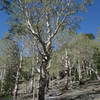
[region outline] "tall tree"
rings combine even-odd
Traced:
[[[5,2],[2,7],[8,11],[12,16],[10,19],[10,23],[11,27],[10,31],[13,33],[22,34],[28,34],[30,38],[31,39],[36,41],[37,43],[38,51],[40,54],[42,58],[41,64],[40,67],[40,71],[39,90],[39,96],[38,100],[44,100],[45,98],[45,89],[47,80],[48,70],[47,72],[47,67],[51,58],[53,46],[53,41],[55,37],[58,33],[62,33],[61,31],[65,30],[69,28],[72,29],[76,27],[77,26],[77,22],[79,22],[78,18],[74,16],[78,11],[82,11],[85,10],[86,6],[91,3],[90,0],[81,0],[78,2],[73,1],[75,0],[15,0],[9,1],[11,0],[3,0],[7,2]],[[10,9],[9,7],[10,5]]]

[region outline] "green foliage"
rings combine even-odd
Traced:
[[[85,34],[90,40],[94,40],[95,38],[95,36],[91,33],[87,34]]]
[[[20,73],[22,74],[21,75],[24,79],[25,80],[29,81],[31,77],[31,75],[30,71],[24,71]]]
[[[63,71],[59,71],[59,75],[60,79],[62,79],[66,76],[65,71],[66,70],[61,70]]]
[[[92,72],[90,76],[88,76],[92,79],[96,79],[96,74]]]
[[[52,34],[56,35],[56,29],[58,28],[57,32],[61,35],[58,36],[58,38],[62,36],[62,34],[60,34],[68,29],[69,29],[69,33],[73,34],[75,32],[71,31],[74,29],[74,30],[79,27],[80,19],[79,17],[75,16],[78,11],[81,11],[86,10],[87,4],[91,4],[92,0],[79,0],[81,1],[77,2],[74,0],[19,0],[21,1],[15,0],[10,1],[8,0],[4,0],[4,1],[1,5],[3,10],[4,9],[11,14],[9,23],[10,27],[10,31],[12,34],[16,34],[20,36],[23,35],[28,39],[27,36],[29,36],[29,40],[35,41],[36,45],[39,50],[37,51],[36,49],[35,53],[39,52],[40,53],[44,55],[48,54],[47,55],[48,59],[51,55],[51,49],[50,53],[48,47],[48,42],[47,42],[49,35],[52,37]],[[89,38],[94,39],[93,35],[87,35],[87,36],[80,34],[82,35],[75,36],[75,38],[71,37],[71,41],[67,43],[65,42],[66,38],[63,39],[64,43],[65,43],[63,47],[57,51],[52,53],[54,54],[53,55],[51,61],[51,68],[49,69],[50,73],[51,76],[55,75],[56,76],[60,75],[63,79],[64,75],[63,74],[64,68],[64,63],[62,58],[65,54],[65,50],[66,48],[70,50],[71,51],[70,55],[72,60],[75,56],[75,60],[80,59],[86,58],[86,60],[88,60],[92,59],[92,54],[93,53],[89,52],[95,50],[91,47],[93,47],[92,43]],[[19,56],[18,58],[19,49],[17,43],[8,35],[3,39],[2,44],[2,49],[4,57],[4,62],[7,66],[6,74],[4,82],[4,93],[7,94],[12,94],[13,89],[14,87],[14,83],[16,75],[16,69],[18,65],[19,67]],[[28,82],[31,77],[30,68],[35,67],[33,66],[32,65],[32,59],[28,57],[25,57],[23,61],[23,66],[22,77],[24,77]],[[52,38],[50,38],[51,46],[49,47],[52,47]],[[49,26],[50,30],[50,33],[48,33],[48,26]],[[78,76],[76,72],[76,80],[78,80]],[[47,24],[48,21],[50,25],[48,25]]]
[[[79,76],[77,71],[75,74],[75,81],[79,81]]]
[[[12,94],[15,84],[16,70],[17,69],[12,68],[14,69],[10,68],[12,69],[8,68],[10,69],[6,69],[6,75],[4,79],[3,86],[3,94],[8,95],[12,95]]]
[[[2,99],[10,99],[12,97],[8,95],[3,95],[1,96],[0,97]]]
[[[55,75],[55,77],[59,76],[59,72],[63,70],[63,65],[62,67],[60,56],[61,56],[61,52],[59,50],[57,53],[57,51],[53,53],[53,56],[51,60],[51,68],[49,69],[50,75],[51,76]]]
[[[94,38],[93,34],[75,34],[77,35],[73,35],[70,40],[71,41],[66,42],[62,47],[61,49],[55,50],[57,51],[53,53],[53,57],[51,61],[51,65],[50,74],[52,77],[53,73],[57,76],[59,75],[59,71],[60,72],[63,70],[65,70],[64,65],[64,59],[61,58],[65,55],[65,48],[69,50],[68,51],[69,54],[72,58],[75,57],[75,59],[72,59],[76,61],[75,67],[77,68],[77,60],[80,59],[82,60],[85,59],[90,63],[92,63],[96,66],[94,67],[97,68],[100,75],[100,43],[98,41],[94,40]],[[79,80],[79,76],[77,72],[75,73],[75,77],[76,79],[74,80]],[[90,77],[89,75],[90,78],[96,78],[95,74],[93,72]]]
[[[97,67],[99,74],[100,76],[100,44],[99,42],[98,47],[95,47],[94,53],[95,51],[94,56],[95,57],[93,57]]]
[[[10,36],[12,35],[6,34],[5,35],[1,41],[2,44],[1,45],[2,48],[1,49],[2,65],[2,66],[5,65],[4,67],[6,68],[4,68],[5,70],[3,84],[3,93],[7,95],[12,95],[12,92],[14,88],[15,84],[16,72],[17,68],[19,65],[19,60],[18,56],[19,52],[18,43],[17,45],[16,41],[14,41],[12,37]]]

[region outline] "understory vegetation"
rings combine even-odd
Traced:
[[[60,80],[65,79],[64,81],[65,83],[62,82],[62,84],[61,88],[58,89],[61,91],[63,91],[75,88],[73,85],[78,82],[81,84],[88,80],[99,80],[100,78],[100,54],[100,42],[97,40],[91,39],[91,36],[92,35],[80,33],[82,34],[76,34],[72,36],[69,36],[71,39],[65,43],[63,45],[59,50],[59,47],[56,51],[54,50],[52,54],[52,58],[48,66],[49,74],[48,80],[52,82],[54,80]],[[26,85],[26,90],[25,89],[23,90],[22,91],[23,94],[25,90],[27,93],[32,93],[32,89],[34,88],[34,83],[35,85],[35,90],[36,92],[38,87],[39,73],[39,65],[41,60],[40,59],[38,54],[38,57],[35,53],[33,56],[25,56],[26,49],[23,53],[24,54],[20,56],[19,53],[19,48],[16,42],[12,40],[9,40],[8,35],[9,37],[8,33],[1,41],[2,49],[1,48],[0,65],[1,80],[0,83],[0,92],[1,96],[11,96],[13,95],[13,91],[15,87],[16,77],[19,64],[21,63],[21,69],[19,70],[20,74],[20,76],[18,82],[18,88],[17,92],[20,91],[20,87],[22,88],[24,84],[29,85],[28,91]],[[22,60],[19,59],[22,57]],[[35,96],[37,97],[36,94],[35,92]],[[29,52],[30,50],[26,51]],[[33,69],[34,67],[34,71]]]

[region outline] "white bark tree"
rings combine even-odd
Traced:
[[[19,62],[20,60],[19,65],[17,68],[16,78],[15,82],[15,86],[13,92],[13,100],[16,100],[18,89],[19,80],[21,73],[20,72],[22,68],[22,52],[20,52]]]
[[[12,2],[6,3],[7,4],[6,6],[4,2],[3,8],[8,8],[11,4],[11,8],[7,9],[8,12],[13,15],[12,19],[11,28],[11,32],[19,34],[25,33],[23,34],[28,34],[32,40],[36,40],[37,41],[38,51],[41,55],[42,59],[40,67],[40,72],[39,89],[38,100],[45,100],[45,89],[47,80],[47,76],[48,70],[47,72],[47,67],[51,58],[53,46],[53,41],[55,37],[60,31],[60,30],[65,29],[66,31],[66,29],[75,27],[77,22],[76,17],[73,16],[77,13],[79,12],[77,11],[81,11],[88,5],[86,4],[90,3],[90,0],[82,0],[78,2],[76,2],[73,0],[16,0],[12,0]]]

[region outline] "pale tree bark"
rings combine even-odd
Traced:
[[[89,70],[89,68],[87,64],[86,60],[84,60],[84,64],[85,62],[84,66],[86,66],[86,74],[88,78],[88,75],[91,75],[91,70]]]
[[[22,52],[20,52],[20,63],[17,69],[16,79],[15,83],[15,87],[13,91],[13,100],[16,100],[18,89],[19,80],[20,76],[20,71],[22,68]]]
[[[71,57],[68,56],[68,51],[69,50],[65,49],[65,63],[66,77],[66,89],[71,89],[72,87],[73,82],[72,79],[73,78],[72,75],[72,70]]]
[[[31,73],[31,83],[30,81],[31,84],[30,93],[33,92],[33,88],[34,80],[34,68],[32,66]]]
[[[29,0],[31,1],[25,0],[16,0],[15,2],[14,0],[15,9],[14,9],[17,14],[18,11],[18,15],[20,11],[21,16],[17,15],[18,17],[17,19],[19,24],[20,24],[20,20],[23,20],[24,23],[23,23],[25,27],[20,33],[24,32],[24,33],[32,36],[33,40],[35,39],[37,41],[37,45],[39,45],[39,50],[37,51],[41,54],[42,58],[41,64],[40,67],[40,72],[39,89],[39,96],[38,100],[45,100],[45,90],[47,79],[47,73],[48,75],[47,69],[49,62],[51,58],[52,52],[52,45],[53,40],[58,33],[61,26],[65,26],[64,28],[66,29],[66,25],[70,26],[69,25],[73,22],[69,18],[78,12],[79,4],[77,8],[75,4],[75,2],[72,0],[58,0],[53,2],[56,3],[52,5],[51,0],[48,0],[50,1],[49,5],[47,5],[48,1],[47,0],[43,1],[43,2],[39,0]],[[51,24],[54,18],[54,20],[56,19],[55,23],[54,23],[55,25]],[[44,5],[39,8],[37,5],[39,4]],[[56,12],[58,13],[55,13],[55,17],[53,17],[53,12]],[[83,6],[87,4],[87,0],[84,1],[86,1],[86,3],[83,4]],[[55,27],[51,28],[52,25]],[[36,19],[35,21],[31,19]],[[37,28],[41,28],[41,30],[39,29]],[[43,38],[44,36],[45,34],[45,38]],[[56,9],[54,8],[59,7]],[[84,0],[83,0],[81,1],[83,2]],[[32,6],[32,7],[29,6],[33,5]],[[74,5],[75,5],[75,7],[73,7]],[[35,14],[32,13],[36,12],[35,13]],[[42,26],[41,24],[42,21]],[[69,20],[67,20],[68,18]],[[35,24],[35,28],[34,26]]]
[[[33,100],[36,100],[36,96],[35,98],[36,94],[36,81],[34,76],[33,81]]]
[[[100,77],[96,68],[95,73],[96,75],[98,80],[100,80]]]
[[[100,80],[100,75],[99,77],[98,71],[95,64],[94,63],[93,59],[90,59],[89,63],[86,59],[85,62],[85,64],[84,65],[86,69],[84,74],[86,74],[88,78],[88,75],[91,75],[93,71],[93,74],[94,72],[98,80]]]
[[[70,80],[69,85],[70,90],[72,87],[72,82],[73,84],[72,79],[72,68],[71,63],[70,61],[69,68],[69,82]]]
[[[81,61],[80,65],[81,63],[81,67],[77,67],[79,68],[77,69],[81,71],[78,71],[79,75],[79,80],[82,79],[88,79],[88,75],[91,74],[89,75],[93,74],[91,72],[95,73],[96,76],[98,80],[100,80],[100,76],[99,75],[96,67],[91,58],[90,61],[91,62],[89,62],[85,60],[86,61]],[[81,69],[80,70],[80,68],[81,68]]]
[[[69,72],[69,64],[68,57],[68,53],[66,49],[65,50],[65,57],[64,61],[65,59],[65,64],[66,76],[66,81],[65,79],[66,83],[66,89],[68,89],[69,85],[69,74],[68,76]]]
[[[100,77],[98,73],[97,68],[90,64],[89,65],[89,70],[90,68],[91,72],[94,72],[98,80],[100,80]]]
[[[0,91],[2,92],[3,91],[3,87],[4,79],[6,75],[6,64],[2,65],[0,67]]]
[[[35,70],[33,66],[32,68],[31,77],[31,90],[30,91],[33,95],[33,100],[37,99],[36,98],[35,96],[36,94],[36,85],[35,74],[34,75]]]
[[[34,75],[35,70],[35,66],[34,61],[35,61],[34,56],[34,50],[32,48],[33,53],[32,51],[32,59],[33,57],[32,62],[31,75],[31,83],[30,81],[31,84],[30,93],[33,93],[34,95],[34,86],[35,82],[34,84],[35,80],[34,82],[35,77],[35,73]],[[34,96],[33,94],[33,98],[34,100]],[[30,49],[31,49],[31,48],[30,47]],[[37,63],[37,62],[36,61],[36,63]]]
[[[70,81],[71,86],[70,86],[72,90],[73,86],[73,85],[75,81],[76,75],[75,77],[76,71],[76,64],[75,66],[76,63],[75,58],[72,56],[70,59],[70,64],[71,68],[70,71],[71,69],[70,78],[71,76]]]
[[[81,65],[81,71],[82,79],[85,79],[86,80],[88,76],[88,68],[87,70],[86,65],[83,59],[82,58]]]
[[[78,61],[78,65],[77,69],[79,77],[79,81],[83,80],[82,79],[82,72],[81,63],[79,59]]]

